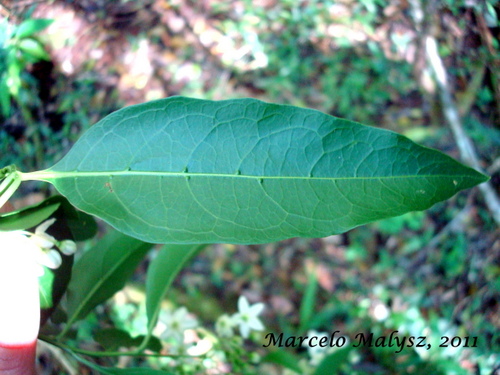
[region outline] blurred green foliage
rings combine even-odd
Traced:
[[[307,4],[295,1],[282,1],[270,10],[255,5],[250,1],[245,1],[244,15],[236,22],[227,20],[224,24],[226,32],[236,31],[252,50],[254,55],[262,50],[268,60],[265,68],[243,73],[241,79],[248,81],[265,92],[271,100],[298,105],[312,105],[319,110],[356,121],[365,122],[380,119],[380,108],[384,108],[392,100],[418,87],[411,77],[411,65],[405,62],[388,59],[374,40],[370,40],[380,19],[378,15],[381,5],[386,5],[385,0],[373,1],[366,0],[354,5],[347,13],[334,20],[331,15],[333,7],[340,7],[339,11],[347,11],[334,1],[314,1]],[[332,25],[332,20],[337,22],[336,29]]]
[[[0,20],[0,106],[3,117],[10,116],[10,100],[11,96],[18,103],[22,100],[26,100],[25,97],[28,93],[22,91],[30,88],[22,83],[34,80],[26,71],[27,65],[43,60],[49,60],[50,57],[44,48],[41,42],[37,39],[35,34],[43,30],[51,24],[53,20],[43,19],[28,19],[17,26],[10,23],[5,18]]]

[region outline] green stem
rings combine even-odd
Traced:
[[[96,357],[107,357],[130,356],[153,357],[169,357],[174,358],[189,357],[193,357],[189,355],[175,355],[171,354],[149,353],[144,353],[143,350],[145,348],[138,347],[132,351],[112,351],[108,352],[104,351],[92,351],[81,349],[67,345],[43,335],[39,335],[39,339],[64,350],[74,353]]]
[[[0,208],[6,203],[11,196],[12,196],[19,186],[21,182],[21,177],[20,173],[16,170],[15,166],[9,166],[0,170],[0,179],[5,178],[0,185]]]
[[[15,165],[10,165],[5,167],[4,167],[0,169],[0,180],[4,178],[18,169],[16,167]]]

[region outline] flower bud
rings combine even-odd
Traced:
[[[70,240],[64,240],[60,242],[59,242],[58,246],[61,251],[64,255],[72,255],[76,252],[77,248],[76,244],[74,241]]]
[[[37,247],[44,249],[51,249],[56,241],[55,238],[47,234],[43,233],[40,234],[35,234],[31,236],[31,240],[35,243]]]
[[[62,259],[61,256],[57,250],[48,250],[50,251],[39,253],[37,261],[40,264],[49,268],[54,269],[58,268],[62,263]]]
[[[57,241],[54,237],[46,233],[46,230],[57,220],[54,218],[47,220],[37,226],[35,230],[35,234],[31,236],[31,238],[39,248],[48,249],[52,248]]]

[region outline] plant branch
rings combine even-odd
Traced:
[[[18,188],[21,182],[21,177],[19,173],[14,169],[16,168],[11,166],[0,170],[0,180],[3,179],[0,185],[0,208],[5,204]]]
[[[425,41],[425,51],[430,67],[434,74],[439,90],[440,98],[442,103],[444,114],[453,133],[462,159],[477,170],[482,171],[478,158],[471,140],[464,131],[456,105],[452,97],[448,83],[445,68],[443,62],[438,53],[438,49],[436,40],[432,35],[427,35]],[[479,186],[488,207],[496,223],[500,225],[500,202],[491,184],[487,181]]]
[[[428,65],[434,76],[438,87],[440,98],[442,104],[444,115],[451,129],[457,144],[461,157],[464,161],[477,170],[482,171],[478,157],[474,149],[472,142],[465,132],[463,128],[459,113],[448,84],[448,80],[444,64],[438,52],[438,46],[435,37],[428,31],[429,27],[429,21],[426,15],[434,13],[435,9],[429,8],[436,5],[425,0],[410,0],[412,8],[413,17],[417,31],[419,32],[424,41],[423,46]],[[482,193],[486,204],[491,213],[493,218],[497,224],[500,224],[500,201],[489,181],[478,185]],[[428,9],[424,9],[426,5]]]

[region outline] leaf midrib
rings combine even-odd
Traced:
[[[410,175],[386,176],[346,176],[342,177],[332,176],[328,177],[308,176],[287,176],[253,175],[237,174],[204,173],[182,172],[148,171],[111,171],[89,172],[61,172],[46,170],[21,174],[22,181],[33,180],[38,180],[47,181],[65,178],[111,176],[156,176],[179,177],[202,177],[225,178],[234,178],[263,180],[274,180],[272,179],[284,180],[288,179],[295,180],[305,179],[306,180],[366,180],[423,178],[429,178],[444,177],[452,179],[455,178],[473,178],[477,180],[482,180],[479,176],[477,177],[466,174],[457,175],[443,174],[428,174],[422,175],[418,174]]]

